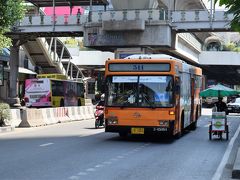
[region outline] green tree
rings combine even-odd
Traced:
[[[229,13],[233,13],[234,17],[234,18],[231,22],[231,26],[234,31],[236,31],[240,32],[240,22],[239,24],[240,20],[240,0],[215,0],[215,3],[219,2],[220,7],[221,6],[224,5],[229,9],[228,11]]]
[[[240,52],[240,49],[239,42],[231,42],[233,41],[229,42],[223,45],[223,51],[229,51]]]
[[[11,45],[11,39],[10,39],[4,35],[4,34],[10,30],[11,26],[13,26],[16,21],[20,20],[24,17],[25,13],[25,11],[24,0],[0,0],[0,49]]]

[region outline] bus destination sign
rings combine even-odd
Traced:
[[[169,72],[170,70],[170,64],[168,63],[130,63],[126,64],[116,63],[113,63],[109,64],[109,71],[114,72],[154,72],[158,71],[163,72]]]

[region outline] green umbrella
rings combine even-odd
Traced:
[[[220,84],[216,84],[218,85],[215,85],[211,87],[200,92],[200,96],[203,97],[222,97],[236,95],[240,94],[240,92],[237,91],[233,89],[227,87]]]

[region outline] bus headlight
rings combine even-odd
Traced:
[[[159,123],[160,126],[163,127],[169,127],[169,121],[165,120],[160,120]]]
[[[107,118],[107,121],[108,125],[114,125],[118,124],[118,118],[115,116],[111,116]]]

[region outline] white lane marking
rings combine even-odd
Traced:
[[[225,166],[227,162],[231,152],[233,148],[234,143],[240,132],[240,124],[239,126],[233,137],[231,139],[225,152],[220,164],[219,165],[213,177],[212,176],[212,180],[218,180],[220,179],[223,172]]]
[[[48,146],[53,144],[55,143],[44,143],[46,144],[41,144],[40,147],[43,147]]]
[[[85,170],[88,171],[92,171],[90,172],[97,171],[93,168],[89,168]]]
[[[71,180],[78,180],[80,178],[76,176],[72,176],[68,178]]]
[[[84,171],[86,172],[79,172],[76,176],[72,176],[68,178],[74,180],[80,179],[79,175],[80,176],[85,176],[89,174],[87,173],[93,172],[98,170],[95,168],[99,168],[104,167],[113,163],[115,162],[113,161],[120,161],[118,160],[123,159],[127,156],[146,147],[147,146],[148,146],[152,143],[144,143],[146,144],[142,145],[141,146],[134,149],[126,153],[124,153],[121,155],[115,156],[117,157],[112,158],[108,161],[105,161],[100,164],[95,165],[94,168],[89,168]]]
[[[83,175],[87,175],[87,173],[85,172],[79,172],[78,174],[79,176]]]
[[[99,164],[95,166],[95,168],[99,168],[105,166],[103,165]]]

